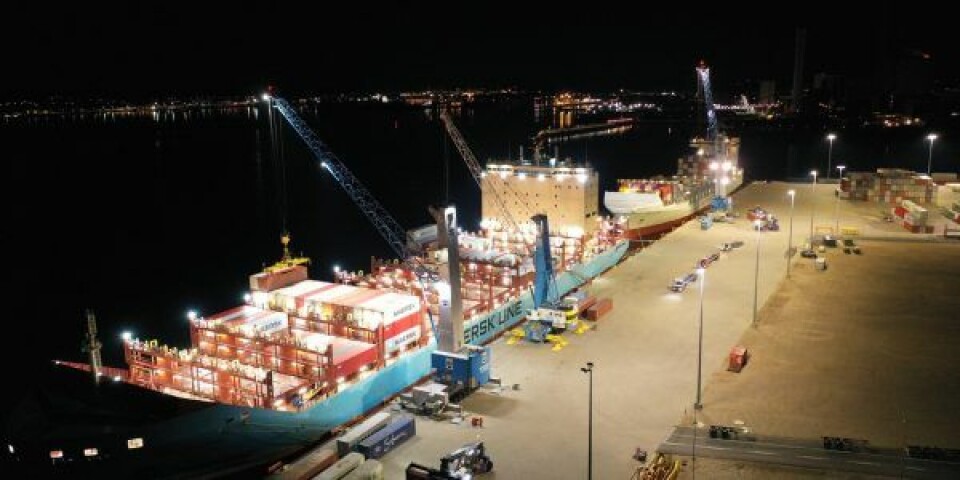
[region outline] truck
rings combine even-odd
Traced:
[[[428,480],[469,479],[477,475],[492,472],[494,463],[486,453],[483,442],[475,442],[466,445],[441,458],[441,464],[439,469],[415,463],[409,464],[406,470],[406,480]]]

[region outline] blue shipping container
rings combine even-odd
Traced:
[[[404,442],[416,434],[415,419],[412,415],[401,415],[378,431],[357,444],[356,450],[368,458],[377,459],[381,458],[397,446]]]

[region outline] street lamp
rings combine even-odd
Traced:
[[[814,233],[813,227],[814,223],[815,197],[816,198],[815,192],[815,188],[817,181],[817,177],[818,173],[817,170],[811,170],[810,175],[812,176],[811,191],[811,212],[810,225],[809,242],[811,246],[813,245]]]
[[[790,270],[793,253],[792,247],[793,231],[793,227],[794,209],[796,190],[790,190],[787,192],[790,197],[791,202],[790,215],[790,221],[788,241],[787,264],[787,277],[789,278],[790,274]]]
[[[839,236],[839,209],[838,211],[839,205],[839,186],[838,189],[835,193],[835,229],[834,234]],[[843,165],[839,165],[836,167],[840,172],[840,178],[842,181],[842,172],[846,167]]]
[[[698,352],[697,393],[696,401],[693,407],[697,410],[702,409],[701,395],[702,395],[701,385],[702,379],[702,362],[703,340],[703,296],[705,281],[705,268],[698,268],[697,273],[699,277],[699,329]]]
[[[720,167],[720,163],[714,160],[708,166],[709,169],[713,178],[714,186],[714,196],[719,195],[719,179],[718,174]]]
[[[594,364],[591,362],[587,362],[586,367],[582,367],[581,371],[589,375],[589,396],[588,431],[588,480],[592,480],[592,399],[592,392],[593,388],[592,375]]]
[[[827,166],[828,178],[830,177],[832,158],[832,149],[833,143],[837,136],[836,134],[830,133],[826,137],[829,142],[828,153],[828,164]]]
[[[754,303],[753,304],[753,316],[752,325],[755,329],[757,322],[758,300],[758,286],[759,270],[760,248],[762,220],[755,220],[754,223],[755,230],[757,231],[756,252],[755,273]]]
[[[928,161],[927,175],[929,176],[931,175],[932,159],[932,150],[934,141],[938,138],[937,134],[932,133],[927,135],[926,139],[930,142],[929,148]]]

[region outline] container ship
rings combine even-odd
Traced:
[[[90,364],[57,362],[52,381],[25,398],[7,431],[27,465],[42,465],[82,473],[118,475],[184,476],[223,475],[233,472],[263,472],[264,466],[322,440],[334,429],[364,416],[431,374],[431,354],[437,347],[429,316],[438,314],[438,292],[420,286],[409,269],[398,261],[373,259],[369,274],[341,272],[333,283],[309,279],[308,259],[291,257],[286,236],[282,261],[249,277],[250,291],[242,304],[219,313],[190,315],[189,324],[191,343],[187,346],[168,346],[156,339],[123,338],[126,368],[105,368],[92,358]],[[588,167],[487,165],[487,174],[514,182],[515,192],[529,199],[530,207],[548,213],[553,223],[550,243],[561,296],[587,283],[622,260],[630,245],[611,220],[599,215],[597,173]],[[497,220],[492,209],[491,191],[483,192],[483,220],[480,231],[460,233],[460,265],[464,303],[464,344],[484,345],[523,320],[532,307],[533,259],[529,249],[537,230],[525,221],[515,228]],[[448,255],[436,244],[435,227],[409,232],[410,241],[417,242],[423,264],[442,271]]]
[[[725,197],[741,186],[743,181],[743,170],[739,165],[739,138],[719,133],[715,139],[695,138],[690,143],[690,154],[679,159],[676,175],[655,177],[648,179],[618,179],[618,190],[604,192],[604,206],[616,217],[614,221],[625,233],[626,238],[633,240],[655,239],[711,208],[711,200],[719,196]]]

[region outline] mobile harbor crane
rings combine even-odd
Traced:
[[[490,346],[463,345],[463,320],[460,287],[460,274],[457,241],[456,210],[452,207],[444,208],[442,217],[443,223],[441,242],[447,242],[449,258],[446,275],[440,275],[424,265],[405,240],[406,232],[373,195],[314,133],[296,111],[285,99],[267,94],[265,98],[273,108],[277,109],[306,144],[325,170],[333,177],[370,221],[399,257],[415,274],[421,286],[421,292],[426,292],[425,284],[430,283],[437,288],[440,298],[440,318],[438,327],[429,312],[431,327],[437,339],[437,349],[432,355],[431,364],[434,370],[434,380],[447,387],[453,396],[462,396],[490,381]]]

